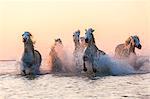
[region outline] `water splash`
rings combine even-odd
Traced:
[[[150,57],[148,56],[139,56],[135,57],[135,55],[130,55],[130,57],[126,59],[117,59],[108,55],[104,55],[104,56],[95,57],[94,65],[99,72],[108,73],[111,73],[113,75],[123,75],[139,73],[145,73],[150,72]],[[73,73],[76,69],[79,66],[76,66],[74,61],[73,54],[73,49],[69,49],[68,47],[59,48],[61,47],[57,46],[56,45],[55,49],[57,53],[60,60],[61,60],[61,64],[63,69],[63,71],[67,72],[71,72]],[[92,69],[90,63],[86,63],[86,66],[90,69]],[[83,53],[81,53],[80,58],[81,59],[82,59]],[[81,65],[80,69],[82,70],[83,67]],[[137,69],[134,68],[139,68]],[[103,71],[104,69],[104,72]]]
[[[149,59],[150,59],[148,56],[144,56],[140,57],[142,56],[135,57],[131,55],[129,58],[125,59],[117,59],[113,57],[107,56],[109,55],[106,55],[102,56],[96,57],[94,63],[97,69],[97,70],[101,71],[105,68],[107,68],[111,74],[116,75],[123,75],[130,74],[141,73],[145,73],[150,72],[150,63]],[[139,69],[136,69],[137,68]]]

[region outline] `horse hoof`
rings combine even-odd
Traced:
[[[26,74],[25,70],[22,70],[21,74],[22,76],[26,76]]]

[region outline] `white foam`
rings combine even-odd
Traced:
[[[121,75],[128,74],[139,73],[143,73],[150,72],[150,64],[149,57],[138,57],[136,58],[130,57],[127,59],[116,59],[107,55],[102,56],[96,57],[95,58],[94,64],[98,70],[100,70],[104,68],[104,67],[107,68],[105,67],[109,68],[110,72],[114,75]],[[139,68],[137,71],[134,67],[134,65],[138,66]],[[132,63],[136,62],[135,63],[135,64]]]
[[[113,75],[117,75],[128,74],[135,73],[134,68],[130,65],[124,61],[115,59],[111,57],[107,56],[109,55],[103,55],[105,56],[96,57],[95,61],[94,62],[95,65],[98,70],[100,69],[100,70],[104,68],[108,68]]]
[[[150,72],[150,57],[146,56],[140,56],[136,57],[135,55],[131,55],[129,58],[125,59],[117,59],[108,55],[104,55],[103,57],[102,55],[98,57],[93,58],[95,59],[94,64],[94,65],[98,71],[100,71],[104,68],[108,68],[113,75],[121,75],[128,74],[139,73],[143,73]],[[56,47],[56,50],[58,54],[58,56],[61,60],[63,65],[63,68],[69,71],[74,72],[77,67],[76,65],[75,67],[75,62],[73,56],[73,49],[69,48],[71,47],[63,46],[63,49],[62,47],[60,48],[61,47]],[[139,69],[137,70],[134,69],[134,65],[139,66]],[[80,57],[79,57],[82,62],[82,59],[83,53],[81,53]],[[91,65],[87,66],[88,64],[85,65],[88,67],[92,66]],[[81,71],[83,68],[83,66],[81,66]]]

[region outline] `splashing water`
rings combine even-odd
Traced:
[[[132,54],[129,58],[125,59],[117,59],[113,57],[110,57],[109,55],[106,55],[97,57],[94,58],[95,62],[94,60],[94,65],[99,72],[107,73],[110,73],[112,75],[123,75],[139,73],[145,73],[150,72],[150,57],[146,56],[140,56],[136,57],[133,55]],[[56,47],[56,51],[63,65],[62,65],[64,69],[67,69],[65,70],[73,73],[76,70],[77,66],[75,66],[75,63],[73,59],[74,59],[73,56],[73,51],[67,48],[68,47],[63,47],[61,50],[60,47]],[[85,64],[88,65],[89,69],[91,69],[91,65],[89,63]],[[139,69],[136,70],[134,65],[136,65]],[[83,53],[81,53],[80,58],[81,59],[82,59]],[[81,70],[84,67],[80,67]],[[104,72],[103,71],[104,69]]]
[[[57,69],[59,69],[57,67],[61,67],[63,72],[67,72],[65,73],[70,72],[74,72],[76,68],[75,64],[73,58],[74,60],[73,55],[73,51],[71,51],[68,47],[64,46],[60,46],[59,44],[57,45],[55,45],[55,52],[58,54],[56,54],[58,58],[57,57],[56,61],[49,63],[52,64],[56,64],[60,66],[56,66],[56,70]]]
[[[109,72],[113,75],[119,75],[130,74],[141,73],[145,73],[150,72],[150,58],[145,56],[140,57],[142,56],[134,57],[132,54],[129,58],[125,59],[118,59],[111,57],[107,55],[102,56],[96,57],[95,58],[94,64],[96,69],[101,72],[101,71],[106,68],[110,71],[106,71]],[[137,69],[136,71],[135,66],[139,68],[140,69]]]

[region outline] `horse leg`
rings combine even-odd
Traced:
[[[29,72],[27,76],[27,78],[30,78],[28,79],[33,80],[34,79],[36,75],[35,71],[35,67],[34,66],[30,66],[29,68]]]
[[[86,66],[85,65],[85,61],[89,60],[88,59],[87,56],[83,56],[83,71],[86,72],[87,70]]]
[[[92,69],[95,74],[97,71],[92,62]]]
[[[22,63],[21,68],[21,74],[22,76],[26,76],[27,75],[26,72],[26,64],[24,63]]]
[[[85,60],[83,63],[83,71],[86,72],[87,70],[87,69],[85,65]]]
[[[22,76],[26,76],[26,74],[25,70],[21,70],[21,74]]]
[[[96,73],[97,71],[93,66],[93,72]]]

